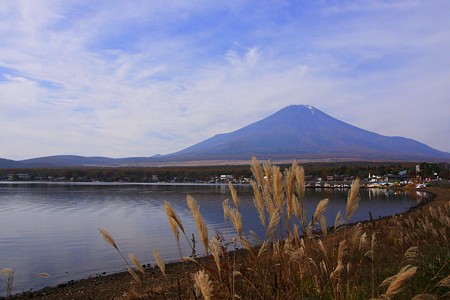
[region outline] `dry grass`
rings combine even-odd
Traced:
[[[164,276],[166,275],[165,264],[164,260],[162,258],[159,253],[156,249],[153,249],[152,252],[153,257],[154,257],[157,264],[157,265]]]
[[[12,293],[12,289],[14,281],[14,275],[15,271],[9,268],[5,268],[1,270],[0,271],[0,276],[3,277],[3,276],[6,277],[5,282],[5,289],[7,296],[7,298],[11,298]]]
[[[196,201],[192,196],[188,195],[187,198],[187,204],[191,211],[191,213],[196,224],[198,234],[203,245],[205,250],[205,255],[209,254],[208,253],[209,242],[208,239],[208,230],[205,222],[200,212],[199,206],[198,205]]]
[[[209,275],[205,271],[201,270],[199,271],[193,275],[193,277],[195,284],[196,290],[200,291],[196,293],[199,295],[197,296],[202,295],[205,300],[209,300],[212,298],[213,294],[213,286],[211,280],[209,280]]]
[[[244,232],[242,216],[239,210],[239,197],[230,182],[229,185],[233,202],[226,200],[222,203],[225,221],[230,221],[236,232],[233,243],[245,249],[246,255],[242,256],[227,251],[231,242],[218,235],[210,238],[207,226],[200,213],[200,209],[193,197],[187,196],[187,204],[197,227],[198,235],[207,255],[211,259],[198,260],[193,257],[181,260],[184,265],[190,260],[199,268],[181,283],[178,277],[178,298],[189,299],[279,299],[392,299],[437,299],[448,296],[449,285],[449,254],[450,206],[448,202],[435,208],[424,209],[418,214],[411,213],[408,217],[401,217],[363,223],[340,230],[351,218],[359,205],[359,179],[353,181],[348,195],[345,216],[340,212],[335,217],[333,230],[327,227],[324,212],[330,200],[324,199],[319,202],[310,222],[306,222],[306,213],[303,205],[304,193],[304,170],[295,161],[291,167],[282,173],[279,167],[266,163],[261,164],[254,158],[251,164],[254,179],[251,183],[256,211],[265,230],[264,237],[259,237],[253,232]],[[178,247],[180,230],[189,242],[181,221],[170,203],[164,202],[164,208]],[[142,273],[140,278],[129,265],[129,271],[137,284],[144,278],[139,261],[134,256],[130,256],[131,263]],[[102,237],[120,253],[119,249],[111,235],[101,228]],[[160,270],[165,274],[164,263],[155,250],[154,255]],[[135,298],[146,298],[146,291],[133,294]]]

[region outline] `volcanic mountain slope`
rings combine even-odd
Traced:
[[[218,161],[249,161],[253,155],[260,159],[285,160],[297,159],[354,160],[373,160],[430,161],[450,161],[450,153],[439,151],[417,141],[401,137],[388,137],[359,128],[338,120],[309,105],[291,105],[261,120],[233,132],[225,134],[220,134],[178,152],[166,155],[156,155],[152,157],[132,157],[115,159],[104,157],[86,157],[70,155],[51,156],[18,161],[0,159],[0,167],[6,168],[33,167],[68,167],[88,165],[104,166],[145,165],[207,161],[211,164]]]
[[[441,152],[417,141],[401,137],[388,137],[367,131],[338,120],[309,105],[291,105],[266,118],[233,132],[225,134],[220,134],[178,152],[164,156],[164,160],[206,160],[229,159],[249,159],[253,155],[262,159],[323,158],[359,159],[363,160],[382,159],[403,160],[450,159],[450,153]]]

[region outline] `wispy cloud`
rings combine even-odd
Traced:
[[[417,139],[439,149],[450,151],[448,115],[450,33],[446,14],[450,5],[443,1],[346,1],[331,5],[327,2],[249,1],[228,1],[222,4],[205,1],[159,3],[152,1],[113,1],[76,2],[48,0],[37,3],[30,1],[4,1],[0,6],[0,116],[7,129],[0,132],[2,143],[0,156],[15,159],[57,154],[102,155],[115,157],[132,156],[145,156],[176,151],[219,133],[235,130],[268,115],[289,104],[311,104],[334,116],[361,127],[388,135],[401,135]]]

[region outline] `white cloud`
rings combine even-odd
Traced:
[[[6,142],[0,151],[0,157],[21,158],[58,154],[102,155],[115,157],[151,155],[176,151],[216,134],[235,130],[270,114],[290,104],[310,104],[352,124],[387,135],[402,135],[420,140],[440,149],[450,151],[450,145],[445,137],[449,107],[448,71],[449,67],[450,35],[447,24],[448,4],[440,2],[347,2],[334,7],[292,3],[289,7],[270,2],[264,5],[234,1],[218,5],[208,1],[159,3],[155,2],[98,2],[80,4],[61,1],[43,1],[38,4],[28,1],[0,3],[0,116],[9,129],[0,133],[0,138]]]

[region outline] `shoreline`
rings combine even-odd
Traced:
[[[84,279],[70,281],[35,291],[27,291],[13,295],[11,299],[124,299],[133,299],[132,291],[137,288],[130,274],[126,271],[109,274],[92,276]],[[177,291],[189,281],[190,275],[198,270],[199,265],[192,262],[188,262],[174,261],[166,264],[166,276],[163,276],[159,269],[155,266],[146,267],[146,282],[151,284],[145,285],[150,299],[176,299]],[[434,207],[446,202],[450,201],[450,189],[430,187],[422,190],[431,194],[431,198],[421,202],[402,213],[396,215],[383,217],[349,224],[344,227],[351,229],[358,223],[388,223],[395,219],[396,221],[400,218],[416,214],[421,214],[424,208]],[[238,261],[245,259],[247,255],[245,249],[230,250],[230,253],[236,257]],[[211,261],[211,256],[207,257],[201,257],[197,259],[199,263],[206,264]],[[339,235],[339,231],[334,234],[330,235],[329,238]]]

